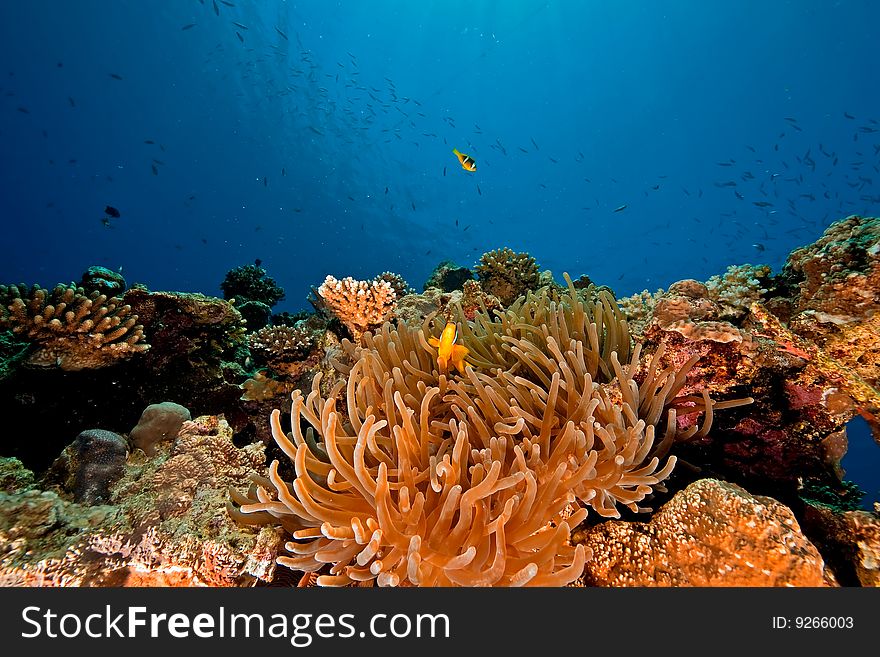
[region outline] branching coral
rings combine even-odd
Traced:
[[[66,370],[92,369],[106,366],[149,348],[137,315],[118,297],[109,298],[96,290],[87,295],[82,288],[60,284],[50,291],[34,286],[28,289],[25,285],[0,286],[0,329],[7,329],[20,338],[32,341],[34,348],[25,362],[33,366],[56,367]]]
[[[329,274],[317,291],[328,310],[340,320],[349,330],[356,341],[360,339],[364,332],[379,327],[393,311],[397,295],[391,282],[378,278],[371,281],[359,281],[349,277],[339,280]]]
[[[308,396],[293,392],[290,438],[281,429],[279,410],[272,413],[272,437],[295,465],[296,478],[288,485],[274,462],[268,479],[258,479],[247,494],[231,491],[230,514],[243,523],[281,523],[293,536],[279,562],[299,571],[317,572],[330,565],[318,584],[335,585],[374,581],[381,585],[562,585],[576,580],[590,554],[569,544],[570,530],[587,516],[587,505],[603,516],[618,516],[617,504],[635,510],[671,472],[676,460],[666,456],[674,440],[708,432],[714,406],[707,396],[677,397],[692,361],[681,368],[658,369],[659,353],[650,363],[640,385],[636,380],[640,350],[621,366],[612,344],[629,354],[628,335],[611,298],[589,307],[572,293],[567,302],[552,301],[545,295],[531,297],[516,307],[541,325],[518,324],[515,313],[502,313],[497,323],[483,316],[469,336],[473,345],[479,334],[496,348],[487,349],[484,371],[468,367],[465,376],[450,378],[439,372],[427,322],[419,329],[385,324],[376,334],[366,333],[360,346],[347,345],[355,361],[346,378],[322,397],[319,378]],[[680,431],[676,415],[705,412],[704,424]],[[344,391],[345,414],[337,409],[337,397]],[[594,381],[597,374],[615,382],[604,386]],[[663,439],[654,442],[658,427]]]
[[[769,279],[771,272],[770,267],[766,265],[750,265],[732,265],[728,267],[724,275],[714,275],[706,283],[707,293],[706,297],[717,303],[720,308],[720,319],[736,321],[741,319],[749,313],[750,306],[757,301],[761,301],[767,293],[771,283]]]
[[[248,342],[251,353],[260,364],[264,364],[274,369],[280,365],[303,359],[310,353],[315,341],[313,332],[303,326],[267,326],[249,335]]]
[[[415,293],[415,291],[406,281],[401,275],[389,271],[385,271],[378,275],[373,281],[386,281],[391,285],[395,293],[397,299],[409,294]]]

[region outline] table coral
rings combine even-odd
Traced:
[[[751,495],[740,487],[713,479],[701,479],[676,494],[648,523],[610,521],[578,533],[575,539],[592,550],[595,557],[587,563],[584,580],[587,585],[612,586],[826,586],[834,583],[818,550],[804,535],[790,509],[771,498]]]
[[[16,337],[32,342],[32,349],[25,360],[26,364],[39,367],[57,367],[64,370],[94,369],[108,366],[147,350],[151,346],[146,343],[143,326],[138,323],[138,316],[120,297],[109,297],[96,290],[88,294],[82,288],[60,284],[50,291],[36,286],[29,288],[23,285],[0,286],[0,330],[11,330]]]

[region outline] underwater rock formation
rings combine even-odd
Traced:
[[[243,348],[246,343],[246,326],[240,313],[229,301],[196,293],[182,293],[163,291],[151,291],[136,285],[125,293],[124,300],[136,313],[150,336],[152,349],[144,362],[149,368],[160,369],[167,367],[174,361],[185,359],[192,363],[215,365],[224,359],[233,360],[236,356],[236,351]]]
[[[443,260],[434,269],[424,285],[422,290],[426,291],[430,288],[437,288],[443,292],[447,293],[462,289],[462,287],[467,281],[472,280],[474,276],[470,269],[460,266],[453,262],[448,260]]]
[[[862,414],[872,427],[875,439],[880,445],[880,426],[877,419],[880,414],[880,219],[851,216],[828,227],[818,242],[791,252],[781,276],[785,285],[796,291],[786,303],[777,303],[772,308],[795,334],[815,347],[815,364],[829,380],[837,383],[841,391],[852,400],[852,410]]]
[[[691,280],[680,281],[652,295],[646,291],[622,301],[621,307],[631,320],[630,326],[649,348],[665,343],[669,364],[697,355],[701,357],[688,376],[687,386],[705,386],[721,399],[747,389],[756,400],[748,415],[740,418],[734,426],[717,426],[712,440],[695,441],[681,454],[728,476],[739,476],[739,483],[776,496],[796,501],[799,481],[845,491],[839,472],[839,462],[846,451],[845,424],[858,412],[877,427],[880,338],[880,227],[878,220],[850,217],[831,226],[815,244],[792,252],[781,274],[773,276],[766,266],[731,266],[723,276],[712,277],[706,284]]]
[[[803,534],[791,510],[772,498],[753,496],[738,486],[711,479],[701,479],[679,492],[646,523],[638,522],[609,521],[578,533],[575,540],[591,550],[594,556],[586,565],[584,583],[591,586],[822,586],[835,585],[833,578],[825,571],[823,559],[818,551]]]
[[[29,586],[248,586],[272,579],[281,536],[269,527],[259,530],[235,525],[227,516],[225,505],[227,487],[245,485],[250,476],[265,475],[265,460],[261,443],[238,449],[232,444],[230,427],[224,420],[206,416],[187,423],[171,446],[149,459],[129,457],[121,480],[112,485],[110,499],[103,505],[85,506],[64,498],[64,491],[41,490],[28,483],[24,474],[7,474],[3,480],[23,482],[0,494],[0,585]]]

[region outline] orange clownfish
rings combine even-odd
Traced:
[[[477,168],[476,165],[475,160],[468,155],[461,153],[457,149],[453,149],[453,153],[457,156],[461,164],[462,168],[470,172],[475,172]]]
[[[444,328],[439,339],[434,337],[429,338],[429,344],[438,349],[437,361],[440,368],[441,373],[447,372],[450,363],[462,374],[464,374],[465,368],[465,359],[469,352],[467,348],[463,346],[455,344],[457,337],[457,325],[452,322],[448,322]]]

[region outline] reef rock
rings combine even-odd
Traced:
[[[32,486],[17,487],[8,492],[0,492],[0,586],[248,586],[274,577],[275,559],[282,542],[280,532],[270,528],[239,527],[229,518],[226,509],[228,487],[247,487],[251,476],[267,476],[263,444],[253,444],[239,450],[232,443],[232,430],[224,420],[207,415],[186,423],[168,451],[148,460],[138,451],[129,456],[123,477],[112,487],[109,503],[90,507],[63,499],[57,492],[40,490]]]
[[[474,276],[470,269],[458,265],[451,261],[444,260],[437,265],[423,286],[423,290],[427,290],[430,288],[437,288],[447,293],[456,290],[460,290],[466,281],[472,280]]]
[[[831,225],[817,242],[792,252],[783,269],[782,277],[786,285],[797,291],[779,313],[793,333],[815,345],[817,352],[816,364],[830,381],[838,383],[841,390],[853,399],[853,412],[862,412],[871,425],[876,439],[880,443],[880,426],[876,420],[880,411],[880,219],[852,216]]]
[[[712,479],[702,479],[690,485],[667,502],[648,523],[608,521],[575,535],[574,540],[593,550],[593,559],[587,562],[583,582],[588,585],[623,587],[628,586],[823,586],[836,585],[818,550],[803,534],[791,510],[772,498],[753,496],[738,486]]]
[[[876,587],[880,586],[880,505],[875,505],[875,511],[856,510],[840,511],[828,505],[813,503],[805,505],[804,516],[804,529],[826,557],[842,585],[851,586]]]

